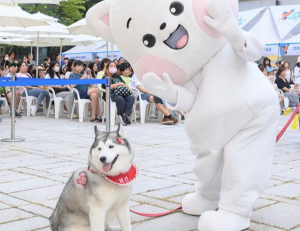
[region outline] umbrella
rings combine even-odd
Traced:
[[[36,17],[24,11],[18,6],[14,5],[10,5],[0,4],[0,13],[1,11],[0,18],[0,27],[12,26],[17,27],[22,27],[39,26],[43,26],[48,25],[48,23],[39,19]]]
[[[0,38],[10,38],[8,39],[15,38],[24,38],[24,35],[12,33],[6,32],[0,32]]]
[[[1,3],[8,4],[59,4],[60,1],[66,1],[64,0],[1,0]]]
[[[75,37],[70,43],[70,44],[74,45],[87,46],[103,40],[102,38],[89,35],[79,35]]]
[[[74,23],[67,27],[67,30],[71,33],[69,34],[78,35],[86,35],[97,36],[96,33],[93,32],[87,24],[85,18]]]

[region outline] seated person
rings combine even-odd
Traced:
[[[94,88],[88,89],[88,85],[71,85],[72,88],[76,88],[78,91],[81,99],[91,99],[91,118],[90,122],[102,122],[99,99],[100,99],[100,92],[98,88]],[[82,74],[83,67],[83,63],[81,61],[77,60],[73,62],[74,69],[74,73],[70,73],[69,79],[87,79],[88,77],[87,73]],[[75,95],[75,98],[77,98],[77,95]]]
[[[132,124],[131,123],[129,117],[131,116],[134,103],[134,96],[133,98],[132,93],[129,89],[129,88],[120,76],[116,74],[117,70],[116,64],[112,61],[111,61],[109,62],[108,62],[106,67],[107,67],[105,72],[104,77],[111,77],[111,98],[112,102],[116,102],[117,109],[117,113],[121,122],[124,126]],[[104,100],[105,98],[105,94],[103,94]]]
[[[35,117],[38,106],[42,105],[43,100],[46,98],[46,105],[47,109],[49,107],[50,97],[49,92],[41,87],[39,86],[28,86],[24,87],[27,89],[28,96],[33,96],[37,98],[36,104],[32,106],[31,107],[31,115]],[[17,77],[22,78],[33,78],[26,72],[28,71],[28,67],[26,63],[25,62],[22,62],[18,63],[18,72],[16,75]],[[20,89],[20,92],[22,96],[23,97],[27,96],[26,95],[24,90]]]
[[[71,117],[72,109],[74,101],[74,94],[66,87],[68,86],[59,86],[55,85],[57,86],[50,86],[54,89],[56,96],[56,97],[60,97],[63,98],[68,112],[68,114],[67,118],[70,119]],[[60,69],[58,61],[52,61],[50,64],[47,75],[46,74],[45,79],[60,79],[59,72]],[[73,119],[77,119],[78,117],[78,116],[74,114],[72,118]]]
[[[162,99],[160,99],[160,98],[150,94],[142,85],[135,75],[132,76],[131,85],[134,89],[135,88],[141,92],[142,94],[141,93],[142,100],[145,100],[151,103],[155,103],[155,105],[158,110],[159,111],[164,114],[164,119],[162,120],[162,124],[167,125],[172,125],[177,123],[178,121],[179,120],[175,119],[163,105]],[[139,96],[135,90],[134,93],[137,98],[137,100],[139,100]]]
[[[277,72],[277,77],[275,81],[275,82],[280,90],[281,89],[284,93],[284,96],[288,98],[290,102],[290,106],[292,107],[296,107],[299,103],[299,91],[295,90],[292,89],[288,81],[285,77],[285,68],[282,66],[280,66]]]
[[[272,76],[275,80],[276,78],[276,76],[274,74],[274,69],[269,67],[268,69],[267,67],[267,76],[265,77],[269,77]]]

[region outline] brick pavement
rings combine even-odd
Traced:
[[[57,120],[39,115],[35,117],[17,119],[17,135],[27,138],[25,143],[0,143],[0,231],[25,231],[29,230],[50,231],[48,218],[51,214],[62,190],[69,177],[75,169],[87,165],[87,155],[94,138],[93,129],[94,124],[87,122],[81,124],[76,121],[71,121],[64,118]],[[178,207],[183,197],[187,193],[192,192],[195,178],[191,171],[191,166],[193,158],[188,149],[188,140],[184,132],[183,123],[176,126],[164,126],[157,123],[148,123],[144,124],[132,125],[126,128],[126,132],[135,150],[135,161],[142,170],[141,176],[135,185],[130,207],[137,211],[153,213],[166,211]],[[299,131],[288,130],[276,147],[272,179],[268,188],[256,204],[252,219],[251,231],[300,231],[300,135]],[[185,231],[196,230],[198,217],[185,215],[179,212],[161,218],[151,219],[132,214],[133,231]],[[8,116],[4,115],[3,121],[0,125],[0,139],[10,137],[10,124]],[[281,116],[279,130],[288,118],[288,116]],[[100,124],[99,128],[105,130],[104,124]]]

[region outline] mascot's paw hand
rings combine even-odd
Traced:
[[[81,172],[76,180],[77,184],[79,184],[85,186],[87,185],[87,174],[85,172]]]
[[[198,226],[198,230],[201,231],[214,231],[218,230],[227,231],[240,231],[248,229],[250,226],[250,218],[244,217],[240,215],[222,210],[221,209],[217,211],[209,211],[202,214],[199,220]]]
[[[208,0],[206,5],[206,9],[207,11],[211,17],[207,16],[204,17],[204,22],[216,30],[228,40],[234,48],[241,50],[245,44],[246,40],[245,39],[242,31],[239,27],[236,19],[233,13],[227,0]]]
[[[164,73],[163,72],[162,78],[157,75],[154,73],[148,73],[143,76],[142,81],[143,84],[146,89],[152,94],[161,98],[169,103],[171,103],[175,104],[177,101],[177,88],[173,83],[171,79],[168,74]]]

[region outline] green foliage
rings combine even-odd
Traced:
[[[64,1],[60,2],[60,5],[42,4],[21,4],[20,6],[26,11],[32,14],[35,13],[40,12],[47,15],[57,18],[61,20],[61,23],[64,23],[65,25],[69,25],[85,17],[86,9],[87,11],[86,6],[89,6],[89,2],[99,2],[99,0],[95,1],[96,0],[90,0],[86,2],[83,0],[67,0],[69,1]]]

